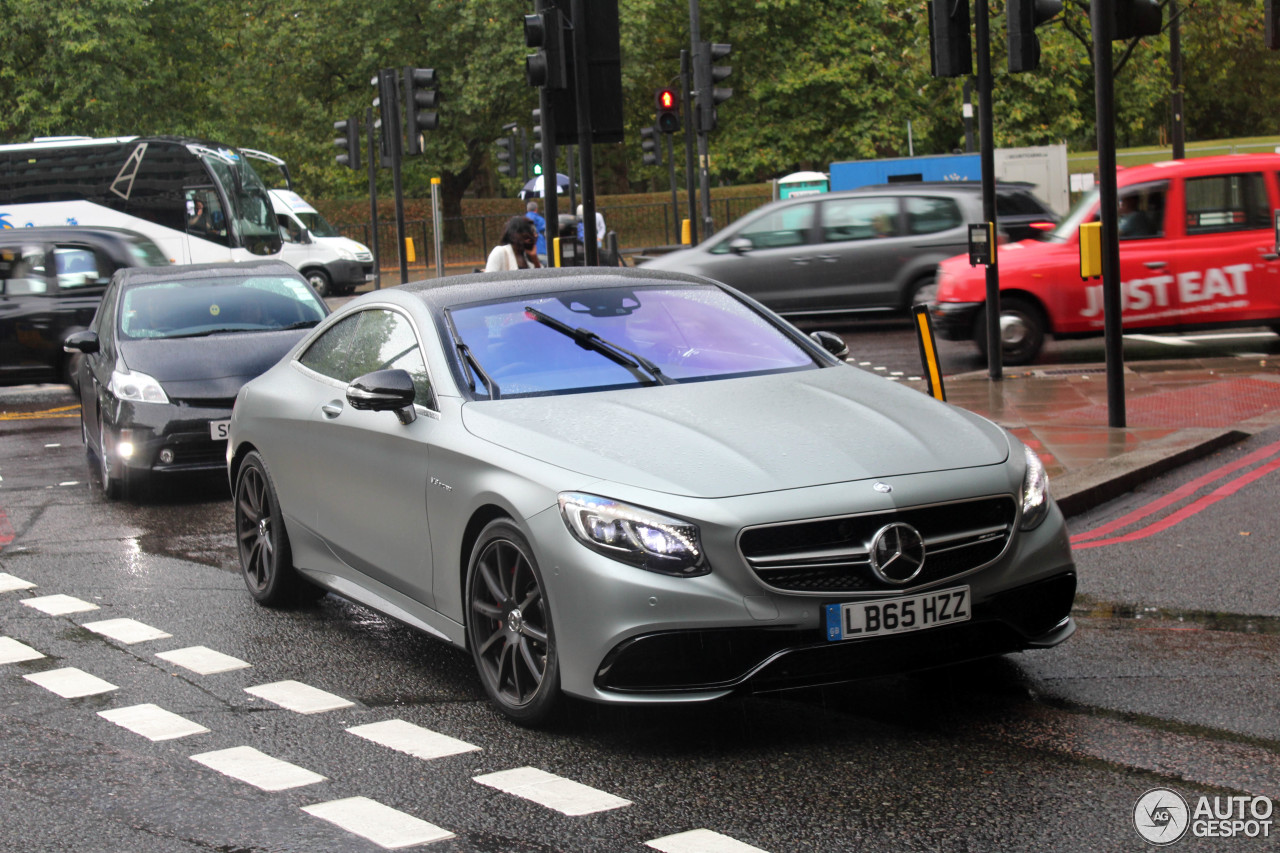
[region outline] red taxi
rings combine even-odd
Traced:
[[[1280,270],[1272,212],[1280,207],[1280,154],[1248,154],[1169,161],[1122,169],[1117,173],[1122,321],[1125,331],[1163,332],[1266,324],[1280,330]],[[1078,226],[1098,219],[1099,200],[1096,188],[1046,237],[998,247],[1003,362],[1014,365],[1028,363],[1038,355],[1047,333],[1061,339],[1101,335],[1104,331],[1102,280],[1079,278]],[[972,340],[986,353],[985,269],[970,266],[966,255],[951,258],[939,264],[938,291],[931,312],[938,335],[951,340]]]

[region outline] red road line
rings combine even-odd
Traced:
[[[12,525],[4,509],[0,506],[0,549],[12,542],[15,536]]]
[[[1228,482],[1190,504],[1156,522],[1125,535],[1072,546],[1076,549],[1091,548],[1146,538],[1174,526],[1219,501],[1234,494],[1242,488],[1268,474],[1280,469],[1280,459],[1276,459]]]
[[[1259,462],[1280,451],[1280,442],[1276,442],[1190,481],[1166,495],[1143,506],[1119,518],[1091,530],[1072,535],[1069,539],[1073,546],[1108,534],[1115,530],[1125,527],[1177,502],[1193,494],[1203,487],[1241,468]]]

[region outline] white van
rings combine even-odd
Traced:
[[[343,295],[374,278],[373,257],[369,247],[343,236],[313,207],[295,192],[283,189],[270,189],[269,193],[278,223],[282,242],[280,258],[299,270],[321,296]]]

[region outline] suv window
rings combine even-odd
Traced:
[[[823,206],[822,234],[824,242],[838,242],[896,236],[900,235],[898,211],[899,205],[897,197],[867,197],[826,201]]]
[[[712,249],[713,253],[725,253],[730,251],[729,243],[737,239],[745,238],[750,240],[755,249],[788,247],[806,244],[809,239],[809,233],[815,218],[816,206],[813,202],[787,206],[769,213],[747,224],[739,231]]]
[[[1261,172],[1188,178],[1185,183],[1187,235],[1191,235],[1263,228],[1271,227],[1268,198],[1264,178]]]
[[[1042,215],[1047,213],[1046,209],[1033,194],[1018,190],[997,192],[996,199],[996,217],[1031,215]]]
[[[964,221],[958,204],[954,199],[937,197],[908,197],[906,201],[908,228],[908,233],[914,235],[932,234],[958,227]]]
[[[402,369],[410,373],[416,390],[415,404],[434,409],[434,401],[427,369],[412,326],[406,317],[396,312],[383,309],[369,309],[350,316],[331,327],[314,342],[300,358],[302,364],[315,371],[345,384],[369,372],[386,369]]]

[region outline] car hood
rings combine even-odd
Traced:
[[[866,479],[996,464],[1006,460],[1010,447],[1002,430],[994,424],[892,382],[849,366],[798,373],[549,397],[470,402],[463,407],[463,422],[468,432],[495,445],[599,479],[666,493],[705,498],[724,497]]]
[[[171,399],[194,399],[227,400],[235,397],[242,385],[264,372],[282,358],[309,329],[269,332],[226,333],[200,338],[156,339],[119,342],[119,352],[128,368],[149,375],[158,381]]]

